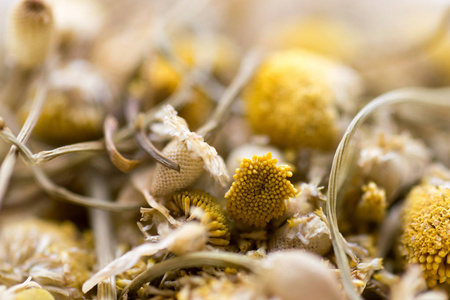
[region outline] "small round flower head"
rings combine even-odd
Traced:
[[[208,242],[214,245],[225,246],[229,244],[230,234],[226,218],[219,204],[215,198],[205,192],[197,190],[192,191],[187,191],[176,193],[173,197],[173,202],[177,210],[184,214],[187,220],[197,219],[196,218],[195,214],[191,214],[192,208],[197,207],[203,210],[203,214],[199,220],[208,228],[209,234]]]
[[[47,99],[44,105],[39,119],[34,129],[33,133],[43,140],[52,144],[63,144],[74,143],[98,138],[102,136],[104,118],[106,113],[105,111],[112,103],[112,98],[110,90],[107,84],[91,65],[83,61],[75,61],[60,69],[55,70],[50,74],[49,83],[50,87],[47,95]],[[31,104],[30,102],[23,106],[18,115],[24,120],[29,112]]]
[[[295,195],[296,190],[290,181],[285,177],[291,177],[292,173],[289,166],[276,166],[277,160],[273,158],[270,152],[263,156],[255,156],[251,159],[244,159],[233,178],[235,180],[225,196],[228,199],[227,204],[227,213],[234,219],[250,226],[262,227],[266,225],[269,221],[282,215],[286,208],[285,204],[285,200]]]
[[[403,227],[404,231],[401,240],[402,250],[408,263],[415,263],[420,264],[428,285],[431,289],[439,284],[450,284],[450,193],[450,189],[443,186],[437,186],[424,183],[412,189],[407,198],[404,209],[403,222]]]
[[[256,73],[255,77],[244,91],[243,97],[245,101],[247,114],[253,129],[258,133],[264,134],[270,137],[271,143],[278,146],[288,148],[302,148],[306,147],[326,150],[332,148],[335,144],[337,136],[336,118],[337,112],[336,108],[333,104],[334,94],[331,86],[325,78],[327,70],[332,68],[333,64],[325,58],[315,54],[300,50],[280,52],[276,53],[269,57]]]
[[[46,58],[49,52],[51,45],[54,26],[52,8],[43,0],[22,0],[17,2],[10,12],[9,19],[9,24],[6,44],[9,54],[15,63],[22,68],[27,69],[31,69],[42,63]]]

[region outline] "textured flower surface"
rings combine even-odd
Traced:
[[[404,231],[401,240],[403,251],[406,256],[408,263],[418,263],[423,271],[429,287],[434,287],[439,284],[450,283],[450,241],[449,237],[450,231],[450,189],[440,186],[436,186],[424,184],[416,187],[411,191],[407,198],[403,219]]]
[[[308,147],[320,149],[328,149],[333,146],[336,139],[337,131],[335,121],[337,112],[333,105],[334,95],[331,87],[324,78],[327,71],[333,67],[333,62],[318,55],[304,51],[287,51],[277,53],[268,58],[258,71],[254,79],[246,89],[243,96],[246,104],[247,114],[251,124],[255,131],[269,136],[273,144],[282,147],[291,148]]]
[[[177,193],[173,196],[173,202],[178,210],[182,212],[188,220],[196,219],[196,215],[192,213],[191,208],[197,207],[203,210],[204,215],[200,219],[201,222],[205,222],[209,232],[208,233],[209,236],[208,241],[212,244],[222,246],[228,245],[230,241],[230,234],[225,215],[216,199],[207,193],[202,191],[194,190],[192,191],[185,191]]]
[[[231,187],[224,197],[228,199],[227,206],[227,212],[232,218],[250,226],[263,227],[271,220],[282,215],[286,208],[284,201],[295,194],[296,190],[290,181],[285,177],[291,177],[292,173],[289,166],[276,166],[277,160],[273,158],[270,152],[263,156],[255,156],[251,159],[244,159],[234,175],[234,181]]]

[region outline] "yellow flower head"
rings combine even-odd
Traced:
[[[183,213],[188,221],[197,217],[191,213],[191,208],[196,207],[202,209],[204,214],[201,218],[201,221],[206,223],[208,230],[209,237],[208,242],[214,245],[225,246],[229,244],[230,234],[225,215],[216,199],[207,193],[199,190],[195,190],[191,191],[187,191],[176,193],[173,197],[173,202],[175,205],[176,209]]]
[[[269,57],[256,73],[255,77],[245,90],[243,96],[246,105],[247,115],[254,130],[258,133],[268,135],[272,143],[278,146],[288,148],[296,148],[307,147],[326,150],[333,147],[337,138],[336,117],[336,108],[333,103],[335,99],[333,89],[326,78],[328,73],[334,66],[333,62],[313,53],[297,50],[299,51],[288,51],[276,53]]]
[[[408,196],[405,206],[403,221],[404,231],[401,240],[402,247],[408,263],[419,263],[430,288],[442,283],[450,283],[450,207],[450,189],[440,186],[436,186],[427,184],[423,184],[414,188]]]
[[[297,191],[291,183],[286,177],[291,177],[292,173],[289,166],[276,166],[277,160],[273,158],[270,152],[263,156],[255,156],[251,159],[243,159],[233,178],[235,180],[225,196],[228,200],[227,205],[227,212],[232,218],[250,226],[263,227],[271,220],[282,215],[286,208],[284,200],[294,196]]]

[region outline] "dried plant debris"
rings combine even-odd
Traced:
[[[0,281],[7,286],[20,283],[30,276],[45,289],[59,299],[82,299],[81,286],[89,277],[94,263],[94,258],[89,239],[82,237],[72,223],[59,224],[52,222],[36,219],[27,219],[13,222],[2,222],[0,234],[0,255],[1,259],[0,274]]]
[[[380,300],[445,299],[450,295],[449,198],[450,178],[447,139],[450,94],[447,57],[450,12],[443,4],[416,1],[401,3],[359,3],[347,11],[329,1],[181,0],[173,1],[117,0],[0,0],[0,37],[0,92],[0,299],[84,300],[211,299],[369,299]],[[422,21],[411,30],[410,19]],[[409,84],[416,87],[391,90]]]

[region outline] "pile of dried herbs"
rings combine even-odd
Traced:
[[[337,299],[447,299],[450,288],[450,181],[448,136],[450,108],[450,66],[449,11],[443,2],[400,1],[395,5],[387,1],[373,3],[345,0],[342,6],[325,1],[233,0],[229,1],[9,0],[0,3],[0,17],[6,20],[0,31],[0,159],[0,299]]]

